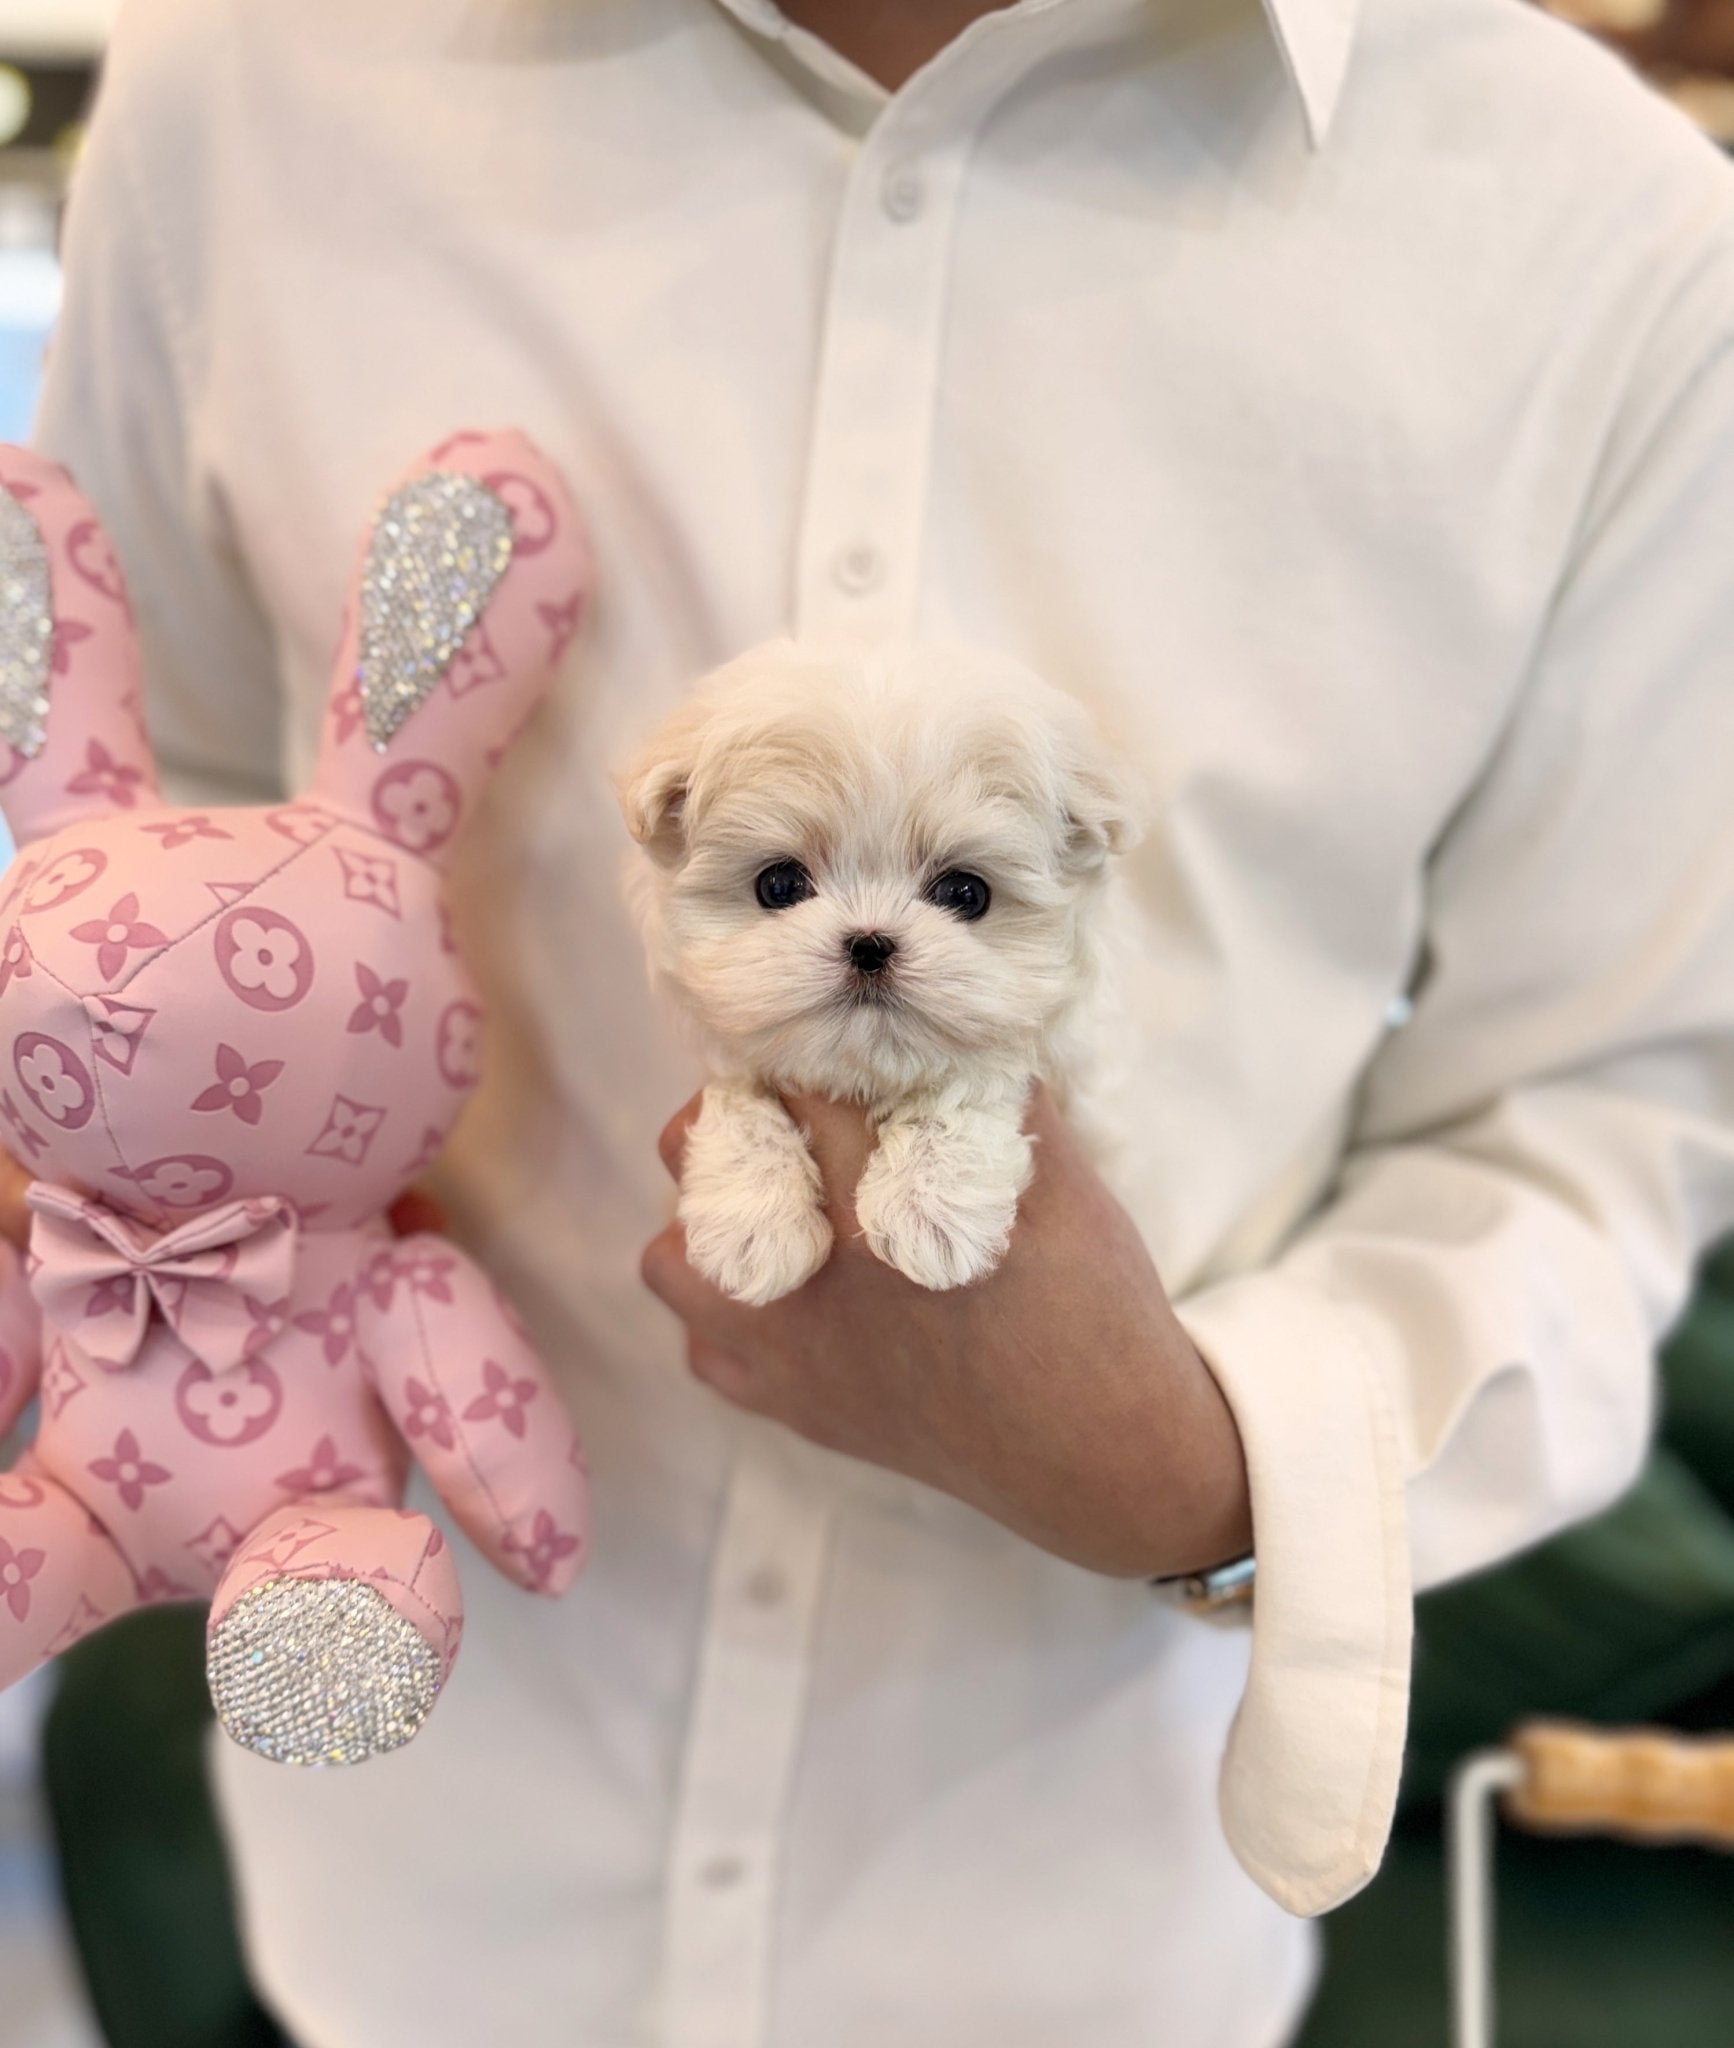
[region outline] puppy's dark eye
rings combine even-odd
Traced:
[[[937,877],[926,892],[928,900],[966,922],[973,922],[985,915],[991,900],[991,892],[987,882],[975,874],[961,870],[950,870]]]
[[[756,877],[755,892],[759,904],[770,911],[786,909],[814,895],[815,891],[811,878],[802,864],[794,860],[783,860],[766,868]]]

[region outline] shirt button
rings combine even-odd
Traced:
[[[754,1570],[745,1581],[744,1590],[748,1601],[757,1608],[768,1609],[781,1604],[788,1594],[788,1585],[784,1574],[774,1566],[767,1565]]]
[[[832,569],[833,578],[839,588],[849,595],[865,595],[876,589],[883,579],[885,571],[884,557],[878,549],[865,543],[857,543],[841,549],[834,559]]]
[[[908,163],[890,166],[885,174],[881,187],[881,204],[886,215],[891,221],[901,224],[914,221],[924,210],[926,199],[926,187],[918,171]]]
[[[699,1868],[698,1879],[707,1889],[726,1890],[738,1884],[745,1875],[746,1866],[743,1858],[735,1854],[723,1853],[708,1858]]]

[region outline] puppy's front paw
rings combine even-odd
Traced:
[[[720,1290],[749,1305],[764,1305],[796,1290],[825,1264],[832,1242],[832,1232],[822,1212],[791,1204],[784,1214],[768,1214],[763,1200],[755,1201],[748,1216],[735,1207],[716,1208],[683,1197],[679,1212],[686,1229],[687,1255],[693,1267]]]
[[[856,1211],[871,1252],[915,1282],[937,1292],[964,1285],[993,1271],[1003,1256],[1015,1218],[1018,1198],[1028,1177],[1028,1144],[1015,1129],[1001,1142],[982,1148],[930,1124],[886,1125],[856,1192]]]
[[[718,1289],[750,1305],[763,1305],[796,1290],[825,1264],[833,1237],[822,1206],[821,1178],[801,1136],[778,1101],[757,1094],[712,1087],[689,1134],[678,1213],[685,1228],[689,1263]]]

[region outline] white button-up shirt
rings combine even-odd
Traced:
[[[1713,150],[1588,41],[1510,1],[1033,0],[981,20],[893,96],[754,0],[140,0],[124,18],[71,216],[69,295],[41,428],[110,518],[137,588],[159,740],[183,782],[238,793],[306,775],[354,542],[387,479],[455,426],[518,423],[562,464],[595,534],[598,598],[549,715],[515,757],[462,874],[461,924],[492,998],[489,1077],[448,1162],[460,1220],[530,1316],[588,1435],[598,1505],[595,1564],[557,1609],[517,1595],[464,1555],[471,1630],[452,1684],[414,1748],[353,1773],[296,1774],[224,1748],[220,1773],[259,1975],[304,2048],[1272,2048],[1305,1996],[1310,1913],[1360,1884],[1380,1853],[1402,1745],[1412,1587],[1479,1566],[1606,1502],[1643,1456],[1653,1340],[1681,1304],[1694,1248],[1734,1213],[1734,176]],[[678,1332],[635,1273],[670,1200],[652,1140],[697,1077],[646,992],[605,769],[705,666],[787,627],[996,643],[1086,698],[1137,753],[1156,796],[1156,827],[1133,859],[1128,1203],[1244,1430],[1261,1570],[1251,1635],[1203,1628],[1131,1585],[1063,1565],[954,1502],[730,1412],[685,1375]]]

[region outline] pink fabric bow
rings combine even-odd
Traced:
[[[289,1294],[297,1224],[292,1204],[277,1198],[241,1198],[207,1210],[156,1236],[104,1204],[50,1183],[36,1182],[25,1197],[35,1214],[31,1238],[31,1285],[45,1316],[105,1371],[122,1371],[134,1361],[156,1308],[188,1349],[216,1374],[247,1359],[273,1333],[274,1315]]]

